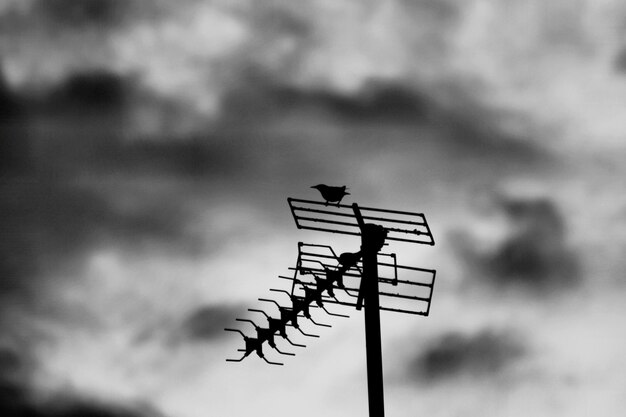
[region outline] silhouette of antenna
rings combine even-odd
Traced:
[[[331,327],[318,321],[318,312],[331,317],[349,317],[332,310],[329,306],[346,306],[364,310],[369,409],[369,417],[384,417],[384,406],[380,314],[380,310],[416,315],[429,316],[431,302],[436,274],[435,270],[400,264],[395,253],[381,253],[387,241],[429,245],[433,246],[435,242],[424,214],[401,211],[339,204],[345,194],[345,187],[326,187],[323,195],[325,202],[288,198],[289,207],[298,228],[331,233],[360,236],[361,244],[358,251],[338,254],[328,245],[299,242],[295,266],[289,268],[293,275],[278,277],[290,282],[290,290],[271,288],[271,292],[280,295],[281,302],[265,297],[258,300],[274,304],[278,311],[277,318],[260,309],[248,309],[250,311],[263,314],[269,323],[267,328],[261,327],[249,319],[236,319],[252,324],[256,332],[255,337],[248,337],[241,330],[229,328],[224,330],[240,333],[244,340],[243,358],[226,360],[238,363],[254,352],[268,364],[284,365],[267,359],[262,349],[264,341],[280,355],[294,356],[294,353],[280,351],[274,337],[280,337],[295,348],[305,346],[291,341],[286,328],[291,327],[307,337],[320,337],[302,330],[300,318],[316,327]],[[328,190],[337,191],[337,195],[328,194]],[[340,201],[329,206],[328,201]]]

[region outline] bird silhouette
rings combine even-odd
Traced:
[[[325,205],[328,205],[329,202],[336,202],[338,207],[344,195],[351,195],[346,191],[347,187],[345,186],[330,186],[323,184],[319,184],[310,188],[317,189],[325,200]]]
[[[355,253],[346,252],[341,254],[338,258],[339,264],[343,266],[346,270],[356,266],[362,255],[360,251]]]

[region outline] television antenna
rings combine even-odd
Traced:
[[[280,362],[271,361],[264,356],[263,345],[266,341],[279,355],[292,356],[296,354],[281,350],[276,343],[276,337],[280,337],[292,347],[306,347],[290,340],[287,334],[287,327],[292,327],[304,336],[314,338],[320,336],[303,330],[298,319],[305,319],[318,327],[331,327],[315,320],[311,313],[312,309],[322,310],[330,317],[349,317],[329,310],[328,305],[344,306],[364,309],[369,410],[370,417],[384,417],[384,401],[380,317],[380,310],[423,316],[429,315],[436,270],[399,264],[395,253],[381,253],[387,241],[434,246],[435,242],[424,214],[359,206],[356,202],[350,205],[336,204],[330,206],[325,202],[288,198],[288,203],[297,227],[301,229],[361,237],[361,245],[358,251],[338,254],[328,245],[299,242],[297,259],[294,267],[288,269],[294,273],[290,276],[278,276],[291,282],[290,290],[271,288],[272,292],[289,300],[286,306],[271,298],[259,298],[260,301],[274,304],[278,309],[278,317],[273,317],[261,309],[248,309],[266,316],[267,327],[262,327],[252,320],[240,318],[236,321],[251,323],[255,330],[255,337],[246,336],[240,329],[228,328],[224,330],[241,334],[244,339],[245,348],[237,350],[244,353],[241,358],[225,360],[239,363],[253,352],[270,365],[284,365]]]

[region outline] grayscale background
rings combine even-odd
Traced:
[[[624,278],[626,239],[626,3],[615,0],[0,0],[0,415],[60,417],[174,417],[247,416],[358,417],[368,413],[362,313],[350,310],[351,319],[323,319],[335,325],[316,340],[293,336],[308,345],[282,367],[272,367],[253,356],[238,364],[224,362],[243,346],[240,336],[222,331],[259,302],[295,262],[298,241],[333,244],[338,251],[356,250],[359,241],[296,229],[285,198],[319,199],[314,184],[348,185],[352,194],[343,202],[426,213],[437,242],[436,247],[395,245],[400,262],[438,270],[430,318],[383,313],[382,324],[387,416],[394,417],[546,417],[619,416],[626,407],[626,285]]]

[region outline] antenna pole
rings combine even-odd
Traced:
[[[357,204],[355,202],[352,206],[361,231],[362,241],[361,249],[363,270],[361,291],[365,304],[364,316],[365,320],[366,354],[369,409],[369,417],[384,417],[384,399],[383,376],[382,357],[378,273],[378,253],[382,247],[387,233],[383,227],[373,224],[365,224]]]
[[[276,319],[258,308],[249,310],[264,314],[268,322],[267,328],[257,326],[252,320],[240,319],[235,320],[249,322],[254,325],[257,334],[253,337],[247,337],[241,330],[229,328],[224,330],[239,333],[244,339],[245,349],[237,349],[244,354],[241,358],[225,359],[230,362],[240,362],[254,353],[270,365],[284,365],[265,358],[262,348],[265,342],[279,354],[293,357],[293,353],[283,352],[276,346],[275,339],[280,336],[293,346],[305,347],[288,339],[286,328],[290,325],[306,337],[319,337],[319,335],[305,333],[298,323],[298,318],[305,317],[315,326],[332,327],[315,321],[310,314],[310,307],[317,307],[332,316],[346,316],[332,313],[324,307],[325,303],[354,307],[358,310],[365,308],[364,314],[368,391],[369,417],[384,417],[384,396],[380,310],[428,316],[435,278],[435,270],[397,264],[396,254],[380,253],[386,241],[392,241],[431,245],[435,243],[424,214],[359,206],[355,203],[351,205],[336,204],[328,207],[329,200],[324,202],[287,198],[297,228],[362,237],[359,252],[346,252],[339,255],[328,245],[298,243],[298,256],[292,277],[278,276],[291,281],[291,292],[273,288],[269,290],[287,295],[291,302],[291,306],[283,306],[273,299],[259,298],[260,301],[275,303],[281,317]],[[430,282],[423,282],[403,276],[407,274],[431,273]],[[395,299],[411,300],[410,307],[395,308],[387,303]],[[393,261],[378,262],[379,255],[392,257]],[[346,187],[339,187],[344,196]],[[398,276],[398,270],[404,271],[404,275]],[[360,277],[358,288],[354,281]],[[379,292],[379,285],[383,286],[383,291]],[[390,277],[390,267],[394,273]]]
[[[366,354],[369,404],[369,413],[370,417],[384,417],[384,401],[381,335],[379,301],[377,252],[369,253],[365,252],[363,258],[363,273],[365,296],[364,294],[365,308],[364,314],[365,320]]]

